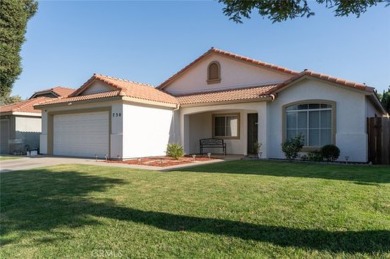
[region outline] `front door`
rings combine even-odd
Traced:
[[[250,154],[256,154],[254,146],[258,141],[258,114],[256,113],[251,113],[249,114],[248,115],[248,120],[247,141],[247,153]]]

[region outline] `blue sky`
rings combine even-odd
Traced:
[[[27,98],[36,91],[56,86],[79,87],[95,73],[99,73],[154,85],[158,85],[212,47],[214,47],[298,71],[308,69],[372,86],[381,92],[390,85],[390,7],[379,6],[371,8],[359,18],[353,16],[341,18],[333,16],[332,10],[314,4],[315,17],[301,18],[280,23],[273,23],[254,14],[251,20],[244,19],[244,24],[237,24],[229,20],[222,12],[223,5],[215,1],[40,1],[38,12],[29,22],[25,42],[21,51],[23,71],[13,88],[13,94]]]

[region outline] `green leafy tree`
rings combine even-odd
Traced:
[[[10,96],[9,93],[4,96],[0,96],[0,105],[6,105],[22,101],[22,100],[21,96],[18,95],[14,96]]]
[[[382,105],[389,114],[390,112],[390,86],[389,86],[387,91],[383,91],[383,94],[381,96],[381,100],[380,98]]]
[[[28,21],[35,13],[39,4],[34,0],[0,0],[0,97],[6,97],[10,94],[13,84],[22,71],[21,64],[20,50],[25,39],[25,34]]]
[[[347,16],[351,14],[356,15],[358,18],[362,13],[366,12],[369,7],[375,6],[380,3],[385,3],[386,7],[390,4],[390,0],[249,0],[245,1],[241,0],[218,0],[218,2],[222,3],[226,6],[223,9],[224,14],[230,17],[230,19],[238,23],[242,23],[242,17],[246,18],[250,18],[252,12],[255,11],[274,22],[279,22],[304,16],[309,17],[315,14],[310,8],[309,4],[325,4],[326,7],[330,9],[335,9],[335,16]]]

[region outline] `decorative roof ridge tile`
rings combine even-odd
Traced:
[[[94,73],[94,76],[99,77],[107,78],[109,79],[121,81],[135,84],[140,85],[147,86],[155,88],[156,87],[151,84],[147,83],[143,83],[139,82],[126,79],[110,76],[102,74],[96,73]]]

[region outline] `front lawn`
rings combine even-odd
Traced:
[[[341,257],[346,258],[369,257],[390,258],[390,167],[369,166],[323,165],[262,161],[232,161],[195,167],[172,172],[159,172],[81,165],[65,165],[33,170],[4,173],[0,174],[1,186],[1,245],[0,258],[84,258],[97,257],[147,258],[162,257],[201,258],[229,257],[234,258],[272,257],[277,258],[310,258],[315,257],[328,258]]]
[[[22,157],[12,156],[4,155],[0,155],[0,161],[9,160],[18,159]]]

